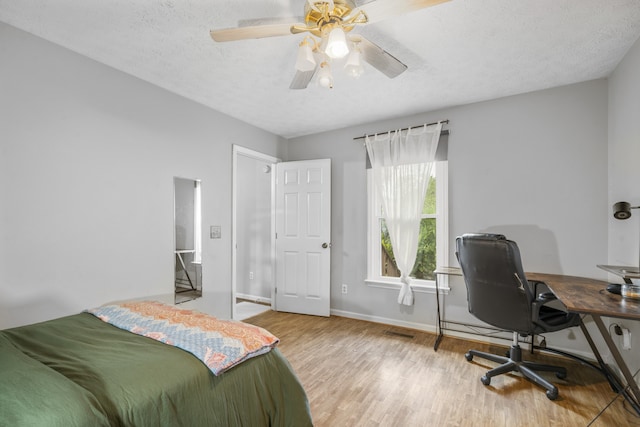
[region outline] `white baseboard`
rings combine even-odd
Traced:
[[[259,296],[251,295],[240,293],[236,293],[236,298],[244,299],[252,302],[271,305],[271,298],[268,298]]]
[[[346,311],[331,309],[330,313],[332,315],[377,323],[401,327],[423,331],[436,334],[436,330],[435,326],[412,322],[398,321],[400,320],[386,318],[378,316],[365,315]]]
[[[360,320],[417,330],[435,334],[437,333],[436,326],[412,322],[409,322],[377,316],[366,315],[340,310],[331,309],[330,313],[332,315]],[[495,338],[457,331],[445,331],[443,340],[448,337],[457,338],[473,341],[492,344],[510,346],[510,339],[499,338]],[[579,357],[588,360],[594,360],[593,354],[586,352],[573,349],[568,349],[554,346],[553,348]],[[610,363],[612,358],[604,356],[605,362]],[[527,343],[523,348],[530,348]]]

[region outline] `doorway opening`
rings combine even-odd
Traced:
[[[177,304],[195,299],[202,296],[201,240],[201,182],[197,180],[174,177],[174,285],[174,302]]]
[[[274,208],[274,186],[273,167],[280,159],[249,149],[233,145],[233,210],[232,255],[232,319],[243,320],[272,308],[274,284],[274,261],[275,247],[274,234],[275,224],[273,216]]]

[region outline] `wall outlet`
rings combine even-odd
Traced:
[[[631,334],[629,329],[623,328],[622,327],[623,345],[623,349],[626,350],[631,350],[632,345],[631,344]]]
[[[249,273],[249,279],[252,280],[254,279],[254,274],[251,270]]]
[[[221,226],[210,226],[210,238],[213,239],[220,239],[221,237]]]
[[[347,294],[348,292],[348,288],[347,284],[342,284],[342,294]]]

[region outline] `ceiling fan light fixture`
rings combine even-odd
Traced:
[[[295,68],[299,71],[304,72],[311,71],[315,69],[316,65],[312,49],[306,38],[299,45]]]
[[[325,53],[331,58],[337,59],[338,58],[342,58],[349,53],[349,49],[347,43],[346,36],[344,30],[339,26],[337,26],[329,32]]]
[[[306,43],[301,43],[296,56],[296,72],[289,89],[303,89],[323,70],[322,86],[333,87],[333,79],[327,62],[324,68],[319,70],[318,63],[346,57],[352,49],[362,47],[345,66],[345,72],[356,78],[363,73],[362,60],[366,62],[389,78],[394,78],[407,70],[407,66],[383,49],[363,37],[351,36],[347,40],[347,35],[358,26],[377,22],[387,18],[427,8],[451,0],[302,0],[304,4],[303,20],[297,18],[285,19],[277,19],[249,20],[234,28],[211,30],[209,35],[217,42],[224,42],[309,33]],[[254,25],[250,21],[260,21]]]
[[[355,46],[350,53],[344,68],[347,75],[353,78],[359,78],[363,74],[364,70],[361,59],[361,55],[360,50]]]
[[[321,63],[319,72],[318,73],[318,84],[322,87],[330,89],[334,88],[333,87],[333,77],[331,71],[330,66],[328,62],[325,61]]]

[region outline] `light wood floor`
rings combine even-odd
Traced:
[[[598,372],[573,361],[550,356],[525,354],[526,358],[566,366],[568,370],[567,380],[558,380],[553,373],[547,378],[559,387],[559,399],[552,401],[548,400],[543,390],[517,374],[504,375],[493,378],[490,386],[481,385],[480,377],[496,364],[479,358],[467,363],[464,354],[470,348],[504,354],[506,348],[445,337],[436,353],[433,349],[434,334],[334,316],[325,318],[269,311],[245,321],[266,328],[281,339],[279,347],[297,373],[308,395],[314,422],[317,427],[366,426],[572,426],[616,427],[640,425],[640,420],[621,397],[617,397]]]

